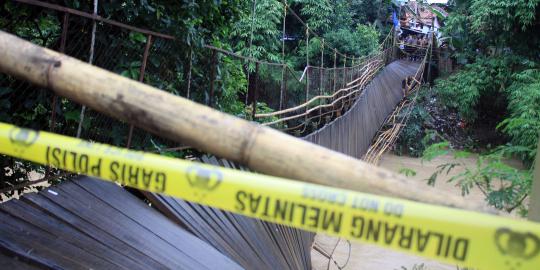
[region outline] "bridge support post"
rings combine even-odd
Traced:
[[[217,54],[216,50],[212,50],[211,62],[210,89],[208,105],[213,108],[214,106],[215,83],[216,74]]]
[[[337,49],[334,49],[334,56],[333,73],[332,90],[332,94],[336,92],[337,74]],[[335,106],[336,105],[332,105],[332,112],[331,116],[332,118],[335,112]],[[332,104],[333,104],[334,100],[339,97],[335,97],[333,98],[335,99],[331,100]]]
[[[252,120],[255,120],[255,116],[257,107],[258,89],[259,85],[259,62],[256,62],[255,69],[254,84],[252,96]]]
[[[306,24],[306,84],[305,91],[306,89],[305,98],[305,102],[307,103],[309,99],[309,26],[310,25]],[[306,113],[304,123],[304,131],[307,126],[308,118],[307,110],[308,112],[308,106],[306,106],[305,111],[306,109]]]
[[[288,75],[287,73],[286,66],[284,66],[284,70],[282,80],[283,80],[282,87],[282,97],[283,103],[282,101],[282,106],[287,106],[288,103],[287,88]]]
[[[186,98],[189,99],[190,99],[191,85],[192,75],[193,57],[193,49],[194,48],[190,47],[189,60],[188,74],[187,79],[187,83]]]
[[[321,61],[319,73],[319,95],[322,96],[323,94],[323,82],[324,82],[323,78],[324,74],[323,75],[324,61],[324,39],[322,39],[321,48]],[[322,108],[319,108],[319,115],[318,124],[320,124],[321,120]]]
[[[434,36],[432,31],[431,35],[431,39],[429,48],[429,52],[428,52],[426,48],[426,53],[429,53],[428,61],[428,68],[427,81],[430,86],[431,84],[431,74],[432,56],[432,50],[434,42]]]
[[[282,26],[282,66],[283,64],[282,71],[282,77],[280,93],[280,97],[279,110],[283,109],[284,92],[286,87],[285,74],[287,72],[286,68],[285,57],[285,48],[286,28],[286,27],[287,6],[283,5],[284,9],[283,15]]]
[[[69,25],[69,13],[65,12],[63,17],[62,32],[61,36],[59,52],[64,54],[66,45],[67,39],[67,33]],[[52,93],[53,95],[51,106],[51,115],[49,129],[50,132],[54,132],[56,125],[56,109],[58,101],[58,96],[56,93]],[[51,167],[49,166],[48,165],[45,171],[45,177],[48,177],[51,171]]]
[[[398,42],[397,29],[394,29],[393,36],[392,54],[392,61],[398,58],[398,49],[397,44]]]
[[[145,48],[141,65],[139,77],[139,82],[143,82],[144,80],[145,71],[149,53],[149,50],[151,46],[152,40],[152,35],[148,34]],[[127,141],[126,146],[126,148],[130,148],[131,146],[133,133],[134,129],[134,125],[132,124],[129,129]]]
[[[59,52],[64,53],[65,51],[66,44],[67,40],[67,33],[69,25],[69,13],[65,12],[63,17],[62,32],[61,36]],[[49,129],[53,133],[56,125],[56,105],[58,101],[58,97],[54,92],[53,95],[51,111],[51,119]]]

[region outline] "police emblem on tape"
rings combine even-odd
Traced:
[[[531,232],[522,233],[513,231],[508,228],[500,228],[495,232],[494,239],[496,245],[501,254],[507,256],[506,265],[509,269],[517,269],[521,266],[522,262],[529,260],[537,256],[540,252],[540,238]]]
[[[501,228],[496,231],[495,236],[495,242],[498,249],[502,254],[516,258],[528,260],[537,256],[540,252],[540,238],[534,234],[529,232],[525,233],[514,232],[508,228]]]
[[[9,139],[15,150],[17,154],[22,154],[25,150],[27,148],[35,143],[39,136],[39,131],[15,127],[9,130]]]
[[[199,166],[196,165],[188,167],[186,173],[187,179],[190,186],[199,191],[194,194],[202,199],[205,196],[210,192],[214,190],[220,185],[223,180],[223,174],[219,170],[206,168]]]

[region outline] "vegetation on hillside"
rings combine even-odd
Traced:
[[[465,193],[471,188],[476,187],[485,192],[489,203],[501,209],[512,210],[520,208],[526,212],[522,204],[530,190],[532,164],[535,157],[540,128],[540,39],[537,29],[540,19],[538,15],[540,0],[503,0],[499,1],[481,0],[454,0],[451,14],[445,21],[444,34],[451,39],[451,46],[455,49],[453,56],[460,66],[459,70],[447,78],[437,80],[430,93],[430,97],[419,103],[419,107],[414,110],[411,124],[400,137],[398,149],[406,149],[415,156],[424,153],[432,158],[438,154],[447,154],[449,149],[465,149],[482,153],[478,164],[464,173],[450,178],[462,186]],[[445,119],[469,139],[467,143],[459,144],[438,123],[434,124],[441,116],[441,112],[447,115]],[[432,183],[443,171],[446,175],[455,168],[463,165],[459,160],[462,155],[458,154],[456,163],[442,165],[439,171],[430,179]],[[512,168],[504,163],[504,159],[510,157],[518,158],[522,160],[526,170],[522,171]],[[474,130],[482,130],[492,141],[475,138]],[[437,112],[429,114],[424,113],[423,109],[432,107],[436,102]],[[423,143],[410,143],[427,136]],[[439,131],[439,135],[434,135],[429,130]],[[436,143],[426,150],[427,146]]]

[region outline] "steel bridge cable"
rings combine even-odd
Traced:
[[[94,55],[95,38],[96,32],[96,21],[92,19],[92,25],[91,42],[88,63],[91,64],[93,63]],[[80,138],[82,130],[82,126],[84,121],[85,116],[86,106],[83,105],[81,109],[77,131],[76,138]],[[97,17],[98,1],[99,0],[94,0],[93,7],[93,15]]]

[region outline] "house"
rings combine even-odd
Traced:
[[[440,28],[442,27],[444,19],[449,15],[438,3],[446,3],[447,1],[438,0],[418,2],[418,1],[411,0],[409,1],[399,1],[400,13],[400,26],[403,33],[411,33],[426,34],[433,31],[439,40],[441,37]]]

